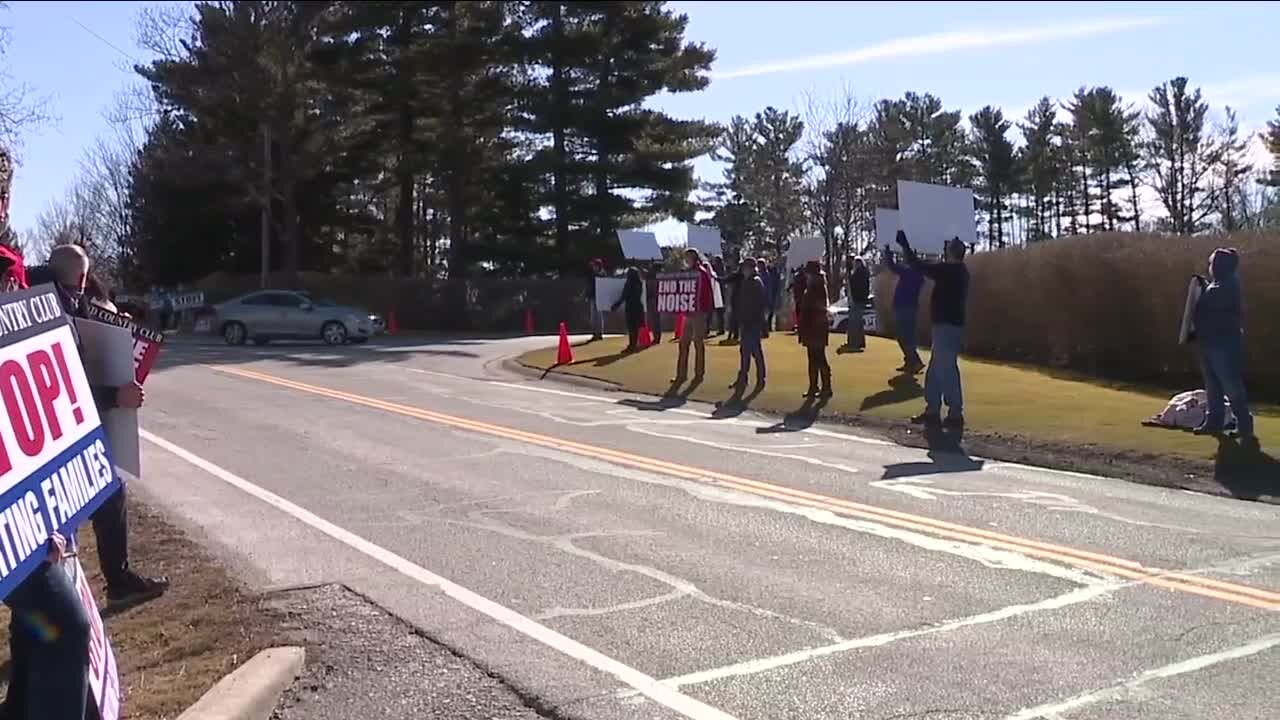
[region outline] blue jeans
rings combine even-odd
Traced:
[[[1211,429],[1221,429],[1225,422],[1225,409],[1224,396],[1230,402],[1233,413],[1237,420],[1237,431],[1243,437],[1253,437],[1253,419],[1248,407],[1248,401],[1243,376],[1243,348],[1241,339],[1224,340],[1199,345],[1200,362],[1208,401],[1208,410],[1204,425]]]
[[[963,343],[963,327],[943,324],[934,324],[932,330],[932,350],[925,381],[926,413],[936,415],[940,413],[943,402],[947,404],[949,417],[963,417],[963,402],[961,377],[958,365],[959,354]]]
[[[14,652],[11,683],[5,705],[14,710],[21,708],[25,711],[12,715],[15,720],[83,720],[89,700],[88,674],[90,621],[67,571],[44,562],[3,601],[11,610],[11,647]]]
[[[918,352],[917,328],[918,324],[918,306],[894,306],[894,321],[899,345],[903,354],[905,366],[921,367],[923,363]]]
[[[750,328],[743,327],[740,331],[740,367],[737,379],[737,385],[746,385],[750,362],[754,359],[757,371],[756,375],[760,384],[764,383],[766,376],[766,366],[761,341],[763,332],[757,328]]]

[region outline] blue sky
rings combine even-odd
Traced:
[[[1280,67],[1274,57],[1274,29],[1280,26],[1280,3],[1078,3],[1022,2],[997,3],[673,2],[672,7],[690,16],[688,37],[717,49],[716,77],[706,92],[658,98],[653,103],[675,114],[724,121],[736,114],[749,115],[767,105],[803,112],[808,96],[826,102],[848,93],[864,103],[914,90],[937,94],[948,109],[962,109],[966,115],[988,103],[1020,115],[1042,94],[1061,98],[1083,85],[1110,85],[1131,101],[1139,101],[1153,85],[1182,73],[1201,86],[1215,109],[1228,104],[1238,109],[1244,128],[1259,129],[1280,106]],[[31,2],[18,0],[0,18],[13,35],[6,61],[9,73],[49,98],[57,122],[25,137],[12,212],[17,228],[31,228],[40,210],[62,194],[75,177],[82,153],[111,129],[104,115],[121,89],[135,81],[124,53],[144,61],[147,54],[135,46],[135,21],[141,2]],[[701,175],[719,174],[715,162],[699,161]],[[659,231],[667,235],[679,231],[666,225]]]

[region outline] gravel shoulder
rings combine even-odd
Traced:
[[[307,647],[307,666],[302,677],[286,693],[271,720],[350,720],[358,717],[385,720],[482,718],[486,720],[532,720],[553,715],[541,713],[500,679],[430,639],[352,591],[338,585],[275,593],[267,602],[283,618],[284,642]]]

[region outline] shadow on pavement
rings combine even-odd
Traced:
[[[970,458],[962,446],[963,429],[954,430],[935,427],[926,427],[923,434],[928,447],[929,462],[920,462],[898,463],[885,466],[884,472],[881,479],[892,479],[911,476],[965,472],[981,470],[984,466],[984,461]]]
[[[454,358],[479,359],[482,355],[469,347],[487,344],[495,338],[445,338],[381,337],[362,344],[331,346],[319,341],[274,341],[265,345],[229,346],[216,337],[188,336],[169,336],[166,340],[157,360],[156,371],[192,365],[240,365],[266,360],[289,363],[302,367],[341,368],[380,363],[385,364],[403,363],[416,357],[431,356]]]
[[[1214,470],[1214,477],[1232,496],[1243,499],[1256,500],[1264,496],[1280,496],[1280,461],[1263,451],[1255,442],[1243,443],[1222,436],[1219,441]]]
[[[714,419],[730,419],[740,415],[749,408],[751,403],[764,391],[764,385],[756,384],[750,393],[744,396],[745,386],[732,386],[733,394],[725,400],[717,403],[715,408],[710,417]]]
[[[924,393],[917,376],[905,373],[892,377],[888,382],[889,388],[868,396],[861,402],[860,411],[867,411],[875,408],[899,403],[922,397]]]
[[[781,422],[769,427],[755,429],[757,434],[768,434],[794,432],[798,432],[811,427],[829,401],[829,398],[821,397],[816,399],[812,398],[807,398],[800,408],[786,415]]]

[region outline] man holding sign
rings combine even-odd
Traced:
[[[123,483],[119,491],[111,497],[93,517],[94,528],[103,575],[107,583],[107,602],[113,606],[130,605],[160,597],[169,585],[167,578],[146,578],[131,570],[128,555],[127,504]],[[60,245],[51,250],[49,266],[61,307],[69,317],[86,317],[85,284],[89,271],[89,260],[80,247],[73,245]],[[145,398],[141,384],[136,381],[116,387],[93,387],[93,397],[99,413],[104,413],[115,408],[134,409],[141,407]]]

